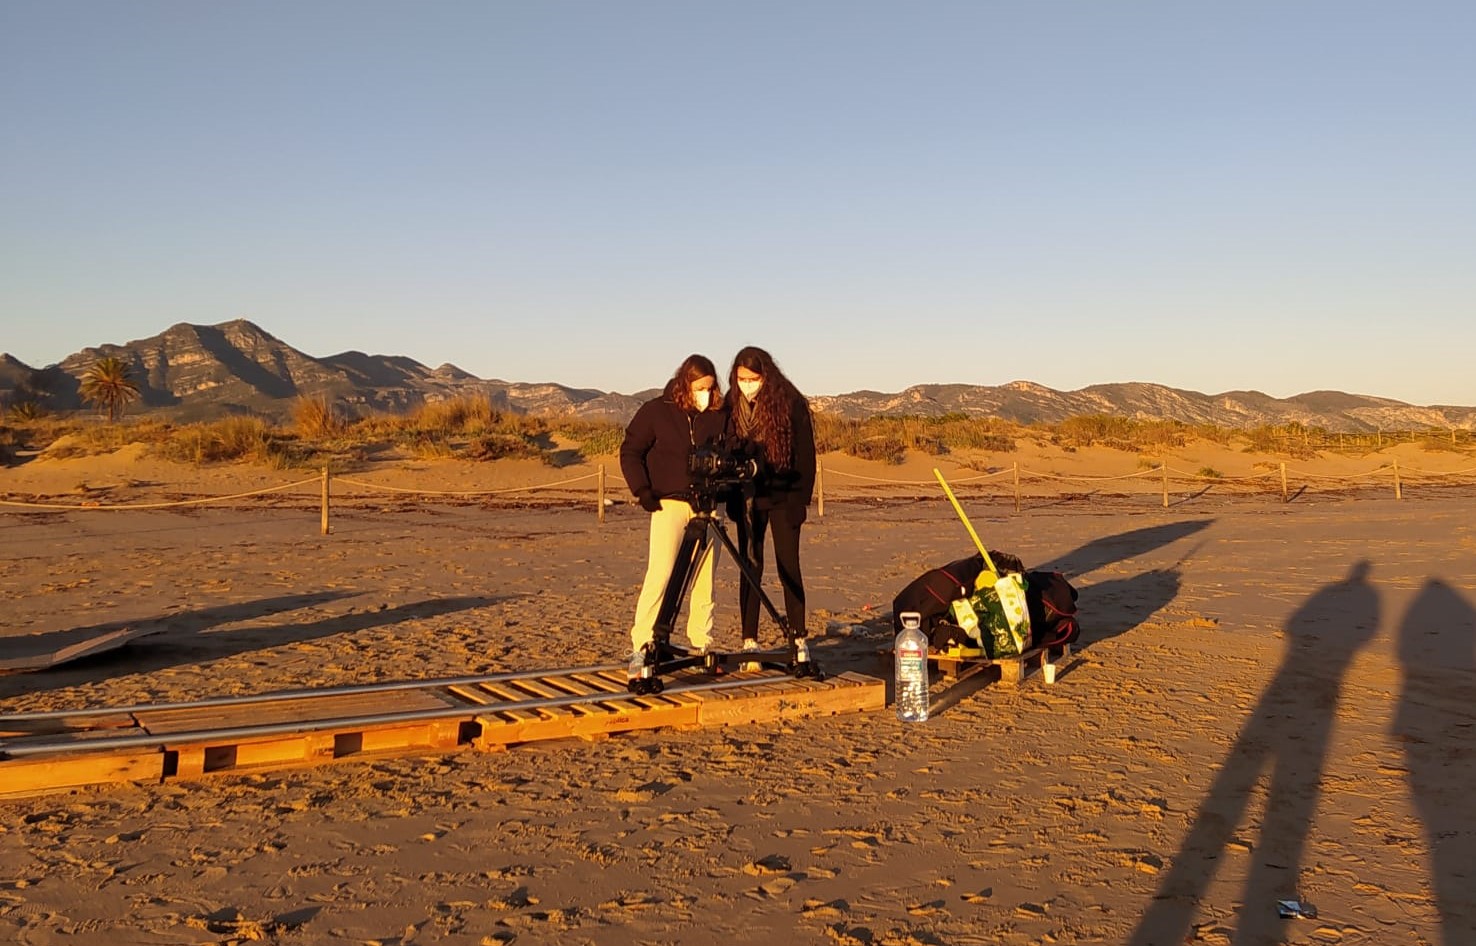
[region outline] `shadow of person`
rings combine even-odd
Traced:
[[[1476,908],[1471,895],[1476,878],[1476,811],[1470,787],[1476,782],[1476,683],[1476,609],[1456,591],[1436,578],[1426,583],[1402,619],[1397,648],[1404,682],[1392,731],[1402,746],[1413,799],[1423,823],[1432,861],[1436,901],[1445,946],[1476,943]]]
[[[1316,592],[1286,621],[1287,647],[1283,661],[1226,757],[1179,850],[1130,941],[1133,946],[1168,946],[1185,942],[1198,905],[1238,824],[1244,818],[1256,781],[1268,767],[1270,781],[1261,828],[1241,900],[1242,907],[1233,942],[1243,944],[1279,941],[1274,927],[1280,923],[1274,901],[1296,897],[1298,867],[1319,792],[1322,769],[1343,678],[1354,656],[1376,632],[1380,608],[1378,596],[1368,580],[1371,564],[1365,560],[1352,565],[1347,577]]]

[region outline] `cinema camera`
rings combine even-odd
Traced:
[[[643,662],[639,675],[628,681],[628,689],[638,696],[663,692],[662,674],[700,666],[709,674],[727,672],[726,663],[755,663],[764,668],[781,669],[797,677],[824,680],[824,674],[809,656],[808,649],[797,646],[797,634],[761,587],[760,577],[739,550],[714,512],[718,502],[749,489],[760,471],[758,460],[739,454],[715,440],[695,448],[687,457],[692,502],[695,512],[686,526],[653,628],[653,640],[643,648]],[[724,547],[755,590],[765,610],[779,626],[786,645],[777,650],[737,655],[689,651],[671,644],[670,637],[676,619],[703,559],[713,552],[715,544]]]
[[[759,466],[757,459],[740,456],[731,450],[715,443],[709,443],[695,448],[688,456],[688,469],[699,508],[705,505],[710,509],[712,502],[751,482],[758,476]]]

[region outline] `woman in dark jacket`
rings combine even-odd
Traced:
[[[762,577],[765,532],[772,532],[775,563],[783,593],[787,621],[796,635],[799,660],[807,660],[805,595],[800,565],[800,531],[813,495],[816,472],[816,452],[811,414],[805,397],[794,387],[765,350],[749,345],[736,354],[729,377],[728,412],[729,433],[747,454],[758,460],[760,469],[750,496],[730,501],[727,512],[737,527],[737,546],[755,577]],[[745,578],[740,584],[740,607],[744,650],[758,650],[757,635],[760,604],[758,590]]]
[[[723,438],[726,425],[726,410],[717,383],[714,365],[708,358],[694,353],[684,360],[660,396],[642,405],[628,426],[620,450],[621,469],[628,486],[642,507],[651,513],[648,564],[631,631],[632,651],[630,677],[638,677],[644,661],[644,650],[653,638],[655,624],[688,521],[694,516],[688,458],[695,447]],[[707,649],[713,628],[713,571],[718,550],[714,544],[698,566],[689,595],[687,633],[691,645],[699,651]]]

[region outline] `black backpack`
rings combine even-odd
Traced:
[[[900,614],[913,610],[922,616],[921,630],[932,640],[938,625],[945,624],[952,628],[951,602],[966,597],[972,592],[975,580],[984,568],[982,555],[976,554],[927,571],[911,582],[893,599],[893,616],[894,634],[901,631]],[[939,646],[943,641],[934,640],[934,646]]]
[[[1077,618],[1077,591],[1059,571],[1031,571],[1026,573],[1027,588],[1026,595],[1031,621],[1033,642],[1035,647],[1056,647],[1076,642],[1080,635],[1080,627]]]

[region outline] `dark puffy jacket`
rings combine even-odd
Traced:
[[[700,413],[687,412],[663,396],[644,403],[628,425],[620,450],[620,460],[622,473],[633,495],[640,497],[646,490],[656,497],[690,498],[691,482],[687,460],[695,447],[723,439],[728,411],[721,407]]]
[[[813,500],[817,467],[816,450],[811,412],[807,401],[801,397],[796,401],[791,418],[792,430],[792,443],[789,463],[778,469],[768,462],[763,446],[758,443],[739,440],[730,423],[730,441],[739,445],[739,450],[759,460],[760,472],[754,484],[753,503],[759,509],[770,509],[781,506],[786,507],[795,522],[804,521],[806,508]]]

